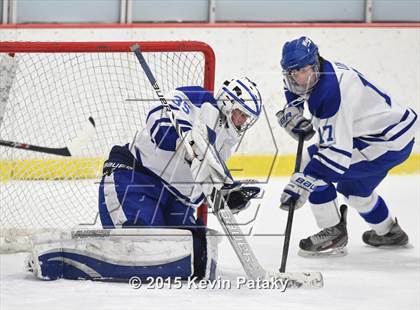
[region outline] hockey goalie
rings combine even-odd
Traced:
[[[259,194],[260,189],[255,183],[232,181],[225,164],[243,135],[257,120],[261,113],[262,103],[256,84],[246,77],[225,81],[216,96],[199,86],[184,86],[178,88],[166,96],[169,105],[175,116],[177,128],[171,123],[164,106],[159,101],[154,103],[148,113],[145,128],[130,144],[113,146],[103,168],[103,175],[99,188],[99,215],[104,230],[79,231],[36,236],[33,243],[33,252],[27,264],[37,277],[44,279],[68,278],[73,279],[126,280],[133,276],[143,277],[176,277],[187,278],[193,276],[199,279],[213,279],[217,270],[217,247],[219,240],[217,232],[207,228],[201,219],[195,217],[195,210],[207,200],[213,198],[215,190],[222,194],[232,212],[238,212],[249,206],[250,200]],[[185,142],[192,148],[193,154],[186,151]],[[185,137],[181,138],[176,129],[181,130]]]

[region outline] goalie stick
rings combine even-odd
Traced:
[[[189,156],[192,158],[194,157],[194,152],[190,144],[186,140],[184,135],[176,119],[175,115],[172,110],[169,104],[163,95],[161,90],[154,76],[143,55],[140,50],[140,46],[137,44],[133,44],[130,48],[137,58],[149,81],[160,101],[170,120],[172,125],[175,129],[178,135],[182,139],[183,145],[184,145]]]
[[[248,278],[253,280],[275,278],[279,278],[287,281],[287,287],[302,287],[319,288],[323,286],[323,281],[322,276],[319,272],[307,273],[272,273],[268,272],[262,267],[258,261],[231,211],[225,202],[221,192],[215,188],[214,200],[208,199],[208,201],[214,211],[215,215],[226,234],[239,260],[243,267]],[[178,135],[182,140],[188,154],[193,155],[194,153],[191,146],[185,138],[179,126],[174,113],[163,95],[159,86],[145,59],[140,50],[140,46],[136,44],[130,47],[135,54],[149,81],[154,89],[170,120]],[[224,166],[226,176],[230,178],[229,171]],[[222,160],[221,164],[225,164]]]
[[[271,272],[264,269],[259,262],[240,227],[230,209],[224,199],[223,194],[219,191],[217,191],[213,201],[208,200],[217,218],[243,267],[247,277],[253,280],[274,279],[282,279],[283,281],[287,281],[287,288],[323,288],[323,278],[321,273],[317,272]]]
[[[152,72],[143,55],[140,50],[140,46],[137,44],[133,44],[130,48],[134,53],[138,60],[157,96],[158,96],[159,100],[167,114],[173,127],[174,127],[178,135],[181,139],[184,146],[190,158],[196,157],[195,155],[191,145],[190,145],[181,129],[173,111],[170,106],[168,102],[164,96]],[[231,184],[233,180],[224,162],[220,158],[218,154],[210,144],[207,149],[212,153],[213,157],[222,165],[212,166],[213,170],[218,173],[221,178],[219,179],[225,179],[225,181]]]
[[[93,118],[89,116],[89,124],[86,125],[84,129],[80,131],[74,139],[70,141],[68,145],[64,147],[56,148],[29,144],[4,140],[0,140],[0,145],[8,147],[26,150],[31,151],[44,153],[62,156],[71,156],[79,152],[85,146],[87,142],[90,138],[95,132],[95,122]]]

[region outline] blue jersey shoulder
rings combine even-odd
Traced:
[[[210,103],[211,105],[219,111],[219,109],[217,105],[216,100],[212,94],[207,90],[200,86],[183,86],[185,87],[180,87],[175,90],[183,92],[188,98],[193,105],[200,108],[206,102]],[[216,135],[215,131],[207,126],[208,135],[209,143],[214,144],[216,139]]]
[[[288,104],[289,103],[290,103],[298,99],[299,97],[299,96],[286,89],[285,90],[285,96]]]
[[[325,60],[323,63],[322,70],[319,81],[314,87],[308,100],[308,104],[311,114],[320,119],[325,119],[330,117],[336,114],[340,106],[341,100],[341,96],[339,84],[336,73],[331,63]]]
[[[188,98],[193,105],[200,108],[204,102],[208,102],[217,109],[218,109],[218,107],[215,99],[211,93],[207,90],[200,86],[184,86],[176,89],[177,90],[183,92]]]
[[[287,103],[288,104],[292,104],[292,105],[301,109],[304,109],[304,97],[299,96],[286,89],[285,90],[285,95]]]

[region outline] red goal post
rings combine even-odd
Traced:
[[[98,184],[78,184],[77,180],[83,183],[93,178],[97,180],[100,172],[100,167],[113,144],[128,143],[144,121],[151,101],[156,99],[150,86],[130,49],[133,44],[139,44],[163,91],[167,92],[182,85],[200,85],[210,91],[214,91],[215,69],[215,56],[211,47],[204,42],[192,41],[159,41],[155,42],[0,42],[0,62],[4,54],[14,55],[18,65],[18,70],[7,100],[0,132],[0,139],[38,145],[55,146],[65,145],[75,134],[91,115],[97,123],[97,136],[92,146],[75,158],[64,158],[0,146],[0,183],[2,187],[0,219],[3,233],[9,229],[30,231],[62,224],[67,228],[76,222],[94,220],[93,210],[88,211],[82,206],[72,206],[72,197],[79,197],[75,204],[82,202],[92,208]],[[207,222],[207,210],[202,206],[198,211],[198,216]],[[141,98],[140,103],[126,101],[131,98]]]

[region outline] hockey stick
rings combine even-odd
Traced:
[[[290,241],[291,236],[291,232],[295,207],[295,202],[293,201],[289,206],[287,222],[285,233],[285,237],[282,256],[281,266],[279,270],[281,273],[285,272],[287,260]],[[304,143],[304,134],[299,134],[298,146],[297,151],[295,164],[294,173],[299,172],[302,158],[303,147]]]
[[[0,59],[0,128],[6,111],[6,106],[9,100],[9,95],[14,81],[16,77],[16,73],[18,68],[18,64],[13,54],[9,54]]]
[[[93,118],[89,116],[89,122],[81,132],[72,140],[71,140],[67,146],[59,148],[54,148],[50,147],[40,146],[4,140],[0,140],[0,145],[8,147],[14,148],[31,151],[63,156],[71,156],[76,154],[82,150],[85,145],[90,138],[95,132],[95,122]]]
[[[222,227],[232,246],[244,269],[247,276],[252,280],[263,279],[267,278],[267,273],[258,261],[243,233],[228,205],[225,201],[221,191],[216,191],[213,200],[208,199],[208,201],[211,206],[214,213]]]
[[[190,158],[195,157],[194,151],[189,143],[185,137],[184,133],[181,129],[174,113],[167,100],[164,96],[152,72],[143,55],[140,50],[140,46],[137,44],[135,44],[130,47],[131,51],[133,51],[137,58],[148,79],[160,101],[172,125],[175,129],[178,135],[181,139],[184,146]],[[208,151],[210,151],[215,159],[217,160],[220,165],[215,166],[211,166],[215,172],[217,172],[221,178],[226,180],[226,182],[233,183],[233,180],[224,162],[220,158],[211,145],[208,145]]]
[[[160,101],[170,120],[172,125],[175,129],[178,135],[181,139],[186,150],[189,156],[192,158],[194,157],[194,152],[191,146],[185,138],[184,134],[181,129],[177,121],[174,113],[169,104],[165,98],[154,76],[143,55],[140,50],[140,46],[137,44],[135,44],[130,47],[131,51],[135,54],[140,64]]]
[[[211,205],[219,222],[226,234],[234,250],[248,277],[253,280],[266,279],[270,277],[279,278],[283,280],[287,280],[287,287],[312,287],[317,288],[323,285],[322,277],[320,273],[295,273],[271,274],[265,271],[258,261],[237,222],[228,206],[225,202],[222,193],[215,188],[215,195],[213,200],[208,199],[209,204]],[[189,154],[194,154],[190,144],[184,139],[184,135],[179,126],[174,113],[164,97],[156,80],[140,50],[140,46],[136,44],[130,47],[138,59],[145,73],[156,93],[179,137],[183,140],[183,144]]]
[[[255,281],[262,280],[272,280],[281,279],[284,284],[287,280],[287,287],[290,288],[323,288],[323,281],[322,274],[318,272],[296,272],[282,273],[266,271],[259,262],[240,227],[230,209],[226,203],[222,194],[220,191],[217,190],[213,201],[209,201],[216,216],[235,252],[248,278]]]

